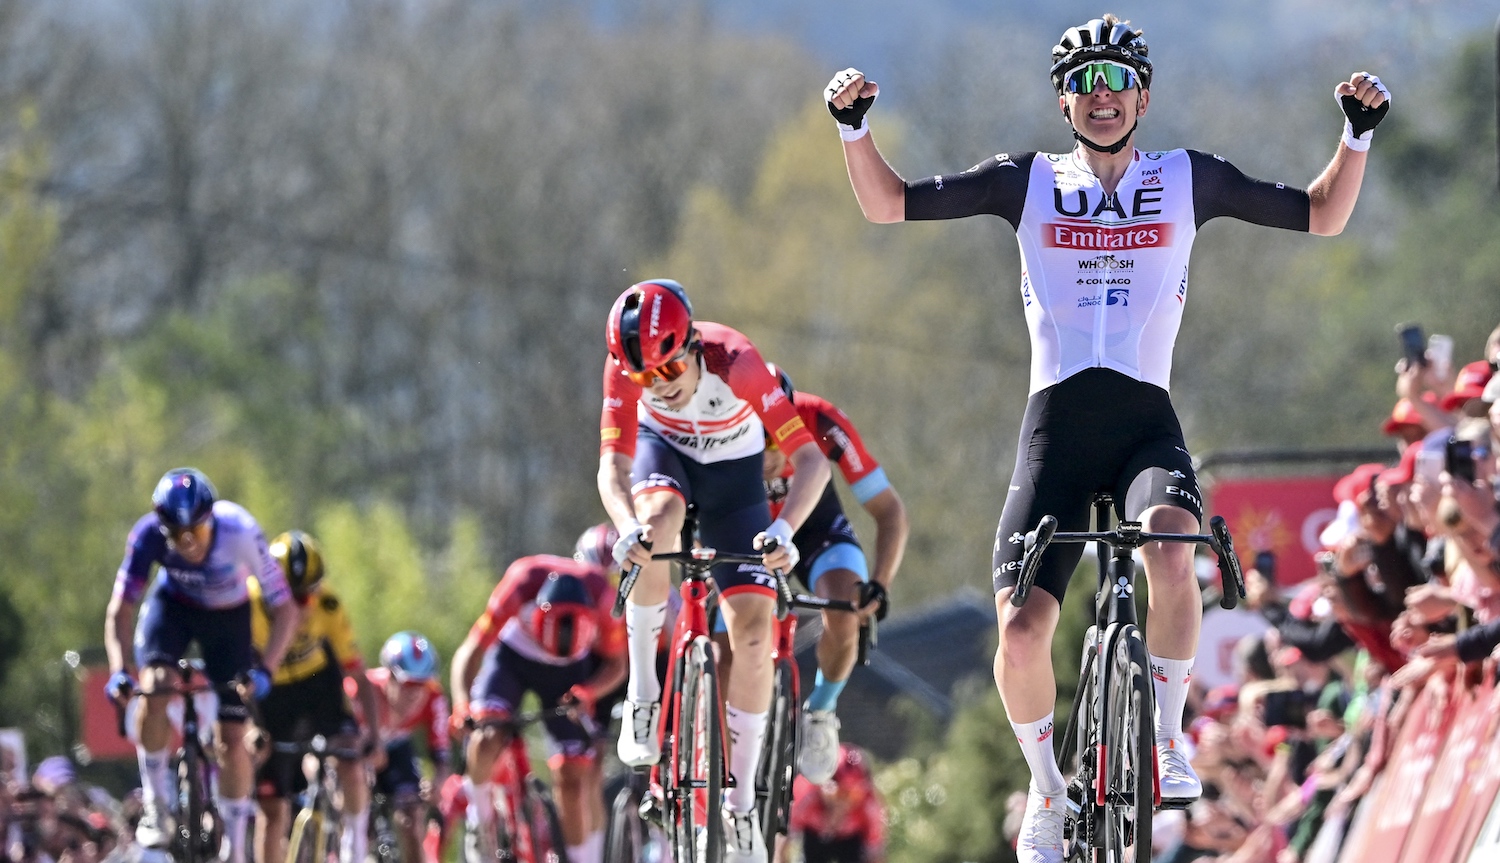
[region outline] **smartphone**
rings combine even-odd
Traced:
[[[1254,560],[1254,568],[1269,582],[1274,584],[1276,580],[1275,572],[1276,562],[1276,554],[1272,551],[1258,551]]]
[[[1417,454],[1414,467],[1415,475],[1428,485],[1434,485],[1438,483],[1440,475],[1444,468],[1445,456],[1434,451],[1424,449]]]
[[[1283,726],[1295,728],[1305,728],[1308,709],[1308,699],[1301,690],[1277,690],[1265,693],[1263,704],[1263,721],[1266,726]]]
[[[1439,378],[1446,380],[1452,371],[1453,341],[1452,337],[1444,334],[1433,334],[1428,338],[1426,352],[1426,356],[1433,366],[1435,375]]]
[[[1396,329],[1401,345],[1403,355],[1409,364],[1413,363],[1427,365],[1426,352],[1426,342],[1420,325],[1413,323],[1400,324]]]
[[[1475,469],[1471,441],[1451,438],[1446,442],[1444,468],[1454,479],[1461,479],[1472,485],[1475,480]]]

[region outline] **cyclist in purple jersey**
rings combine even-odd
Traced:
[[[1377,77],[1361,72],[1338,84],[1334,94],[1345,117],[1344,134],[1331,162],[1306,191],[1249,179],[1220,158],[1189,150],[1144,153],[1133,148],[1134,132],[1149,108],[1152,66],[1142,32],[1110,15],[1067,30],[1052,51],[1051,75],[1060,111],[1077,142],[1069,154],[1002,153],[960,173],[907,182],[885,161],[872,140],[864,117],[880,89],[854,68],[838,73],[824,92],[839,127],[851,182],[866,218],[883,223],[987,214],[1001,216],[1015,228],[1022,256],[1021,295],[1032,342],[1031,387],[1014,471],[996,535],[992,571],[999,630],[994,676],[1033,778],[1016,851],[1024,863],[1061,861],[1065,785],[1050,744],[1056,687],[1049,653],[1063,592],[1083,549],[1078,545],[1052,546],[1043,558],[1036,584],[1043,588],[1018,610],[1008,602],[1021,566],[1023,537],[1046,513],[1056,516],[1062,531],[1087,530],[1092,494],[1112,492],[1118,517],[1141,522],[1153,533],[1199,533],[1201,497],[1168,391],[1172,352],[1186,296],[1189,253],[1198,227],[1216,215],[1327,236],[1342,232],[1357,200],[1373,130],[1389,109],[1389,93]],[[1161,795],[1181,806],[1202,791],[1183,751],[1181,717],[1201,620],[1201,604],[1188,545],[1143,547],[1152,621],[1147,636],[1158,708],[1157,745]]]
[[[137,686],[144,697],[135,730],[145,809],[137,834],[138,841],[151,848],[164,845],[172,833],[174,794],[168,752],[172,730],[168,715],[176,663],[194,640],[199,646],[207,675],[217,686],[220,704],[215,730],[221,771],[218,783],[219,807],[229,845],[231,863],[246,861],[245,832],[253,806],[249,799],[252,777],[251,757],[243,742],[248,711],[232,683],[247,674],[257,698],[263,698],[296,630],[299,614],[281,569],[269,553],[263,532],[253,517],[237,504],[218,500],[210,481],[198,470],[179,467],[162,476],[153,494],[153,511],[139,519],[131,531],[105,620],[105,644],[112,673],[107,689],[110,698],[122,703]],[[247,578],[257,577],[271,612],[271,631],[265,652],[257,659],[251,643],[251,613]],[[127,655],[123,635],[134,627],[133,651]],[[153,567],[161,571],[149,592]],[[139,621],[134,620],[138,604],[142,609]]]

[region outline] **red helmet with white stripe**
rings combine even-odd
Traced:
[[[693,329],[692,307],[684,289],[677,282],[667,279],[654,279],[631,286],[615,301],[608,319],[606,336],[610,354],[626,371],[640,373],[659,367],[676,357],[689,342]]]

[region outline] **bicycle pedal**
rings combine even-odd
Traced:
[[[1178,810],[1187,810],[1196,802],[1198,798],[1169,798],[1163,797],[1157,807],[1157,811]]]
[[[653,795],[647,795],[638,806],[639,817],[644,821],[660,829],[665,829],[664,812],[659,800]]]

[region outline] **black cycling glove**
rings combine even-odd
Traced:
[[[883,621],[888,613],[889,605],[889,598],[885,586],[878,582],[873,581],[862,584],[860,608],[866,607],[873,602],[879,603],[875,615],[876,621]]]
[[[1372,130],[1383,120],[1390,108],[1390,93],[1377,77],[1369,76],[1372,85],[1386,97],[1386,101],[1374,108],[1365,107],[1358,98],[1348,95],[1340,96],[1340,106],[1348,121],[1354,136],[1359,137]]]
[[[839,124],[851,129],[859,129],[865,115],[875,100],[876,96],[859,97],[847,108],[840,109],[835,107],[831,100],[832,96],[859,73],[852,69],[847,69],[835,76],[825,91],[825,98],[830,112]]]

